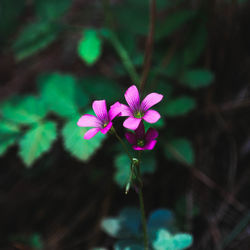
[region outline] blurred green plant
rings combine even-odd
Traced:
[[[191,235],[184,233],[178,233],[178,230],[176,226],[176,220],[174,215],[171,210],[163,209],[157,209],[150,213],[147,223],[147,226],[149,234],[151,248],[155,250],[180,250],[185,249],[191,246],[193,240]],[[142,235],[140,217],[140,212],[137,208],[131,207],[126,207],[120,211],[117,217],[105,218],[102,222],[101,226],[104,231],[109,235],[117,239],[116,243],[114,245],[114,250],[143,250],[144,248],[142,241]]]

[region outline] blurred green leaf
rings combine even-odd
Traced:
[[[156,209],[158,210],[154,210],[149,216],[148,223],[148,230],[149,232],[153,232],[160,229],[167,228],[168,230],[173,229],[174,223],[175,223],[175,219],[174,215],[171,210],[165,209]]]
[[[67,151],[71,153],[71,155],[78,159],[82,161],[88,161],[101,146],[103,141],[105,137],[101,132],[98,132],[94,137],[89,140],[86,140],[83,138],[84,134],[91,128],[86,128],[78,127],[77,124],[78,119],[75,119],[70,121],[66,123],[62,130],[63,140],[64,146]],[[89,113],[91,112],[86,112]]]
[[[34,250],[42,250],[43,248],[43,244],[41,235],[37,233],[34,233],[30,235],[24,235],[20,234],[14,235],[10,237],[10,241],[13,242],[20,243],[25,245],[25,247],[31,247]],[[29,249],[31,248],[28,248]]]
[[[43,101],[45,102],[46,106],[49,110],[54,112],[59,115],[65,117],[73,117],[78,111],[78,107],[85,107],[88,103],[88,98],[86,94],[80,89],[76,82],[76,79],[72,75],[56,73],[47,74],[41,75],[38,79],[38,83]]]
[[[102,222],[101,226],[102,228],[105,232],[113,237],[120,238],[134,238],[140,235],[140,231],[141,219],[140,212],[137,208],[133,207],[124,207],[126,208],[122,209],[117,217],[113,217],[105,218]]]
[[[2,115],[6,120],[20,124],[30,124],[38,122],[46,116],[47,112],[46,108],[40,98],[33,96],[25,96],[12,100],[6,101],[3,105],[1,113],[2,113]]]
[[[124,187],[126,184],[129,178],[130,172],[130,160],[126,154],[122,153],[115,157],[115,163],[116,171],[114,177],[115,182],[121,187]],[[142,174],[147,173],[152,173],[155,171],[156,165],[156,161],[153,154],[147,153],[144,154],[141,165],[141,172]]]
[[[11,34],[18,24],[18,21],[19,17],[25,6],[25,1],[15,0],[1,0],[0,3],[0,15],[1,19],[0,26],[0,34],[1,38],[0,43],[1,43]]]
[[[53,122],[43,122],[45,123],[37,124],[27,131],[24,135],[19,142],[20,149],[19,150],[19,154],[26,166],[29,167],[36,161],[39,157],[50,149],[52,144],[55,140],[57,135],[56,134],[56,124]]]
[[[192,236],[188,234],[186,234],[182,233],[184,234],[178,234],[173,237],[174,249],[179,250],[185,249],[191,246],[192,244],[192,240],[193,242]]]
[[[162,229],[158,231],[157,230],[156,238],[153,242],[153,244],[152,244],[155,250],[175,250],[172,238],[172,235],[167,231],[163,229]]]
[[[159,230],[157,233],[156,238],[153,243],[153,246],[155,250],[182,250],[188,248],[192,243],[192,236],[188,234],[181,234],[171,235],[168,231],[164,230]]]
[[[188,165],[192,165],[194,162],[194,153],[192,145],[187,139],[181,138],[177,138],[172,140],[171,140],[166,143],[164,149],[165,154],[168,158],[176,160],[180,162]]]
[[[30,237],[29,244],[29,245],[35,249],[36,250],[42,250],[43,248],[43,243],[40,235],[38,234],[34,234]]]
[[[19,129],[19,127],[14,124],[4,121],[0,121],[0,156],[1,156],[6,152],[8,148],[16,142],[16,138],[17,139],[20,132]]]
[[[61,1],[55,0],[35,0],[35,7],[37,15],[43,20],[54,20],[58,18],[64,14],[69,8],[71,6],[72,0],[59,0]]]
[[[83,31],[83,36],[79,42],[78,47],[78,54],[88,66],[90,66],[94,64],[99,58],[101,54],[101,41],[98,35],[96,30],[92,29],[87,29]]]
[[[157,41],[158,41],[163,38],[170,35],[177,30],[183,25],[185,24],[191,19],[195,16],[195,12],[190,10],[180,10],[168,16],[167,16],[166,20],[160,20],[156,26],[155,39]]]
[[[180,78],[179,80],[182,84],[187,86],[193,89],[195,89],[207,86],[212,83],[214,79],[214,75],[211,71],[204,69],[192,69],[194,70],[189,70],[185,72],[184,73]]]
[[[164,102],[159,108],[162,114],[167,115],[165,116],[173,117],[187,114],[188,113],[193,110],[196,106],[196,102],[194,98],[186,96],[183,96]]]
[[[44,22],[41,21],[37,22],[33,22],[28,24],[24,27],[19,35],[15,41],[13,45],[13,49],[17,60],[21,60],[26,58],[40,51],[45,48],[51,43],[54,41],[61,29],[58,25],[49,23],[50,22]]]
[[[85,77],[80,80],[80,83],[83,89],[88,95],[94,99],[97,99],[101,100],[106,99],[110,104],[114,104],[110,102],[115,102],[117,101],[121,98],[123,93],[119,84],[109,79],[102,76],[92,76],[88,77]]]

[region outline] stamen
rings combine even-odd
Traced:
[[[144,144],[144,140],[138,140],[137,142],[137,146],[142,147],[144,147],[145,143]]]

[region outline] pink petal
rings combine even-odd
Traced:
[[[131,108],[126,105],[122,104],[121,105],[121,116],[133,116],[133,114]]]
[[[144,147],[140,147],[136,145],[135,145],[131,147],[135,150],[144,150]]]
[[[123,126],[126,128],[133,130],[137,129],[138,125],[139,126],[141,119],[142,118],[138,118],[130,117],[128,118],[124,121]]]
[[[81,127],[101,127],[102,123],[101,122],[96,116],[88,114],[83,115],[79,120],[78,119],[77,125]]]
[[[109,121],[108,120],[108,116],[107,112],[106,101],[104,100],[97,100],[99,101],[94,101],[92,105],[92,107],[95,113],[99,119],[103,122]]]
[[[133,111],[138,110],[140,106],[140,98],[138,90],[136,86],[135,85],[131,85],[133,86],[129,87],[125,93],[125,98],[130,107]]]
[[[117,102],[111,106],[109,112],[108,111],[109,119],[111,121],[117,116],[121,113],[121,104],[118,102]]]
[[[100,130],[100,128],[93,128],[89,130],[85,133],[84,138],[84,139],[89,140],[90,139],[97,134]]]
[[[125,136],[129,143],[133,145],[136,144],[137,141],[136,138],[135,134],[134,134],[130,132],[126,132],[125,135]]]
[[[155,146],[157,142],[156,140],[153,140],[145,144],[145,147],[144,145],[143,149],[148,150],[152,150]]]
[[[145,137],[146,141],[151,141],[157,138],[158,136],[158,131],[156,129],[150,128],[149,128],[147,132]]]
[[[148,110],[143,117],[144,120],[149,123],[153,123],[157,122],[160,118],[161,117],[159,113],[157,111],[153,110]]]
[[[105,128],[101,129],[101,133],[105,134],[109,131],[112,126],[112,122],[109,122]]]
[[[163,97],[163,95],[156,93],[152,93],[148,95],[144,98],[144,99],[141,104],[141,109],[144,111],[146,111],[153,106],[161,101]]]

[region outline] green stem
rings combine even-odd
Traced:
[[[118,140],[119,140],[128,156],[131,162],[133,161],[133,159],[131,155],[128,150],[126,145],[121,138],[117,133],[114,127],[112,127],[111,131],[112,131]]]
[[[145,250],[149,250],[149,244],[148,242],[147,227],[145,213],[143,197],[142,188],[143,187],[139,187],[139,191],[138,193],[140,204],[140,208],[142,224],[143,230],[144,246]]]
[[[145,212],[144,202],[143,198],[142,185],[139,185],[139,189],[138,193],[140,205],[141,218],[143,230],[144,246],[145,250],[149,250],[149,243],[147,231],[147,226]],[[142,151],[139,151],[138,154],[138,158],[139,162],[138,167],[138,171],[137,171],[139,176],[138,177],[140,183],[142,183],[141,178],[141,174],[140,167]]]
[[[141,157],[141,151],[139,151],[138,156],[139,163],[136,165],[137,171],[137,177],[139,185],[138,186],[138,192],[140,207],[141,217],[143,232],[144,246],[145,250],[149,250],[149,244],[147,230],[147,226],[146,221],[144,204],[142,188],[141,175],[140,169]],[[126,145],[121,138],[117,133],[114,127],[112,127],[111,130],[111,132],[115,135],[122,145],[129,158],[131,162],[132,163],[133,163],[133,159],[131,155],[128,150]],[[124,193],[127,193],[127,189],[126,192]]]
[[[140,80],[138,75],[132,62],[128,54],[126,49],[123,46],[117,37],[114,32],[110,31],[109,36],[109,40],[113,46],[120,58],[122,62],[130,77],[135,84],[139,85]]]

